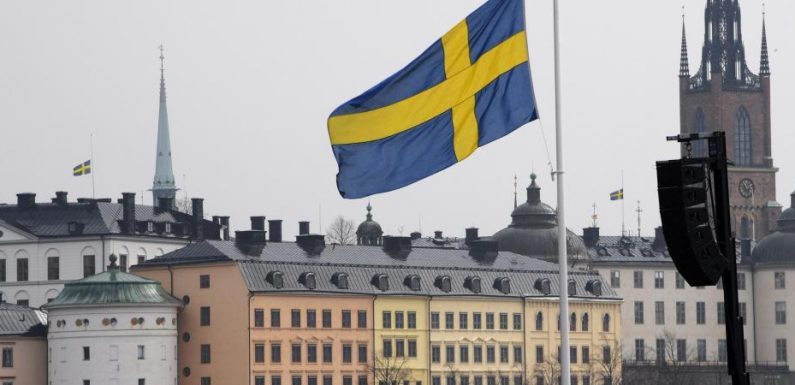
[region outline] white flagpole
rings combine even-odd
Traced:
[[[553,0],[554,36],[555,99],[556,145],[556,157],[557,197],[558,253],[559,265],[560,325],[560,347],[561,385],[570,385],[569,326],[568,293],[567,238],[564,207],[564,174],[563,149],[563,129],[561,107],[560,51],[559,32],[559,11],[558,0]]]
[[[95,167],[93,157],[93,132],[91,132],[90,135],[90,161],[92,185],[92,198],[96,199],[95,192],[95,177],[94,179],[95,171]]]

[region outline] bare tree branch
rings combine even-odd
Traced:
[[[347,219],[340,215],[334,219],[334,220],[329,226],[326,233],[327,241],[332,244],[345,245],[352,245],[356,243],[356,226],[354,220]]]

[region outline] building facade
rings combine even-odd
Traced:
[[[2,355],[0,367],[0,382],[4,385],[47,385],[47,375],[44,369],[47,365],[46,316],[43,312],[28,307],[5,303],[0,303],[0,351]]]
[[[729,169],[729,178],[732,226],[739,238],[758,240],[774,231],[777,218],[781,211],[781,205],[776,202],[776,174],[778,170],[774,165],[771,148],[771,74],[767,49],[767,39],[764,21],[761,36],[760,66],[758,75],[752,72],[746,62],[746,54],[742,30],[742,14],[739,2],[707,0],[704,12],[704,42],[697,72],[691,76],[690,71],[685,30],[683,24],[679,82],[680,104],[680,133],[694,133],[720,131],[726,132],[728,157],[735,163]],[[696,157],[706,157],[706,141],[699,141],[693,145],[692,154]],[[687,155],[687,150],[683,148],[683,155]]]

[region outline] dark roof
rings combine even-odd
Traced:
[[[30,337],[46,335],[46,317],[42,311],[23,306],[6,303],[0,303],[0,335],[5,336],[9,336],[13,335]]]
[[[250,291],[258,292],[310,291],[300,280],[304,273],[314,273],[316,280],[314,291],[390,295],[408,294],[427,295],[474,295],[469,289],[464,287],[464,280],[470,276],[479,276],[482,282],[480,295],[507,297],[545,296],[536,286],[536,280],[549,279],[551,291],[549,296],[556,296],[558,291],[558,265],[507,252],[500,252],[487,262],[482,262],[470,256],[468,250],[440,248],[414,248],[403,258],[390,256],[381,246],[327,246],[318,254],[309,254],[296,243],[268,243],[257,255],[247,255],[241,252],[233,241],[205,241],[189,245],[157,258],[146,261],[136,267],[205,263],[216,261],[237,261]],[[616,293],[603,282],[596,272],[570,271],[570,277],[576,282],[577,292],[573,297],[595,298],[594,293],[585,289],[597,281],[602,285],[600,298],[617,299]],[[340,289],[331,281],[335,273],[345,273],[348,277],[349,289]],[[444,275],[450,276],[452,283],[450,292],[446,292],[434,285],[436,278]],[[379,274],[387,275],[389,283],[389,290],[381,291],[371,281]],[[413,275],[420,276],[421,290],[413,291],[404,284],[407,277]],[[508,278],[510,282],[510,293],[504,294],[495,287],[495,281],[499,278]],[[277,271],[283,273],[283,289],[275,287],[269,275]]]
[[[795,248],[795,192],[791,196],[791,203],[790,207],[783,211],[777,220],[777,231],[760,240],[758,244],[752,253],[754,262],[758,264],[764,264],[777,265],[782,264],[795,265],[795,254],[792,253]]]
[[[38,237],[60,237],[77,235],[69,232],[69,222],[81,223],[83,227],[81,235],[105,235],[122,233],[120,223],[122,219],[122,204],[94,200],[85,202],[70,202],[66,204],[46,203],[37,203],[33,208],[22,208],[15,205],[0,205],[0,219],[12,226]],[[185,236],[190,235],[192,216],[175,210],[164,210],[150,206],[135,205],[135,217],[137,223],[152,222],[157,224],[166,223],[178,223],[183,225]],[[211,221],[204,220],[204,233],[207,238],[217,237],[220,228]],[[157,229],[152,233],[138,231],[143,235],[158,236],[162,229]]]
[[[663,238],[658,239],[654,237],[620,236],[600,236],[596,245],[587,247],[589,259],[594,262],[639,263],[653,263],[674,264],[668,251]],[[741,258],[741,247],[739,240],[737,243],[736,254],[741,259],[740,264],[749,264],[752,258]]]

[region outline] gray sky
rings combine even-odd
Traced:
[[[346,201],[339,197],[334,183],[337,170],[324,125],[332,109],[398,70],[479,5],[483,0],[192,1],[6,1],[0,2],[0,190],[0,202],[15,202],[17,192],[32,191],[44,202],[60,189],[68,190],[71,198],[91,195],[91,178],[71,176],[71,167],[89,158],[89,134],[93,132],[97,197],[119,198],[122,191],[142,192],[151,186],[154,170],[159,75],[158,44],[166,44],[166,76],[175,176],[188,195],[204,197],[208,214],[231,215],[234,229],[247,228],[250,214],[284,219],[286,236],[297,232],[297,220],[310,220],[317,232],[321,205],[324,225],[338,214],[362,221],[367,200]],[[567,182],[567,222],[578,233],[590,223],[591,205],[596,202],[603,234],[620,234],[622,208],[607,195],[619,187],[624,170],[627,227],[636,229],[636,200],[642,201],[644,234],[658,224],[654,160],[678,157],[677,145],[664,143],[664,136],[678,132],[678,72],[681,17],[680,3],[665,1],[562,1],[562,64]],[[554,111],[551,0],[527,0],[528,32],[532,67],[541,120],[481,149],[463,163],[402,190],[371,197],[375,216],[388,234],[409,233],[421,225],[424,235],[438,229],[461,236],[465,227],[478,226],[486,236],[509,224],[513,201],[513,176],[518,173],[520,202],[533,167],[539,175],[544,201],[556,205],[542,133],[543,129],[554,160]],[[795,154],[792,150],[795,112],[787,103],[795,99],[795,70],[795,50],[785,36],[795,36],[795,3],[787,0],[766,0],[773,89],[773,156],[778,167],[778,201],[787,205],[795,183]],[[761,0],[741,0],[748,66],[758,72],[761,31]],[[686,7],[691,70],[696,71],[702,43],[704,0],[690,0]]]

